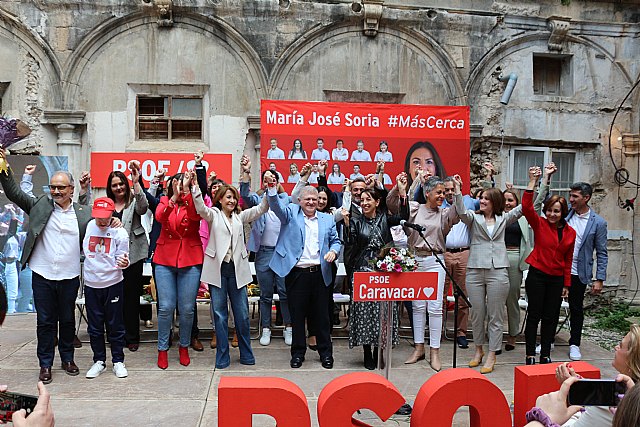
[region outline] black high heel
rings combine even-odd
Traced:
[[[505,344],[505,351],[511,351],[515,349],[515,346],[510,344]]]
[[[535,356],[527,356],[525,360],[526,365],[535,365],[536,361],[535,360]]]
[[[540,360],[539,363],[542,364],[548,364],[552,363],[551,359],[550,357],[540,356]]]

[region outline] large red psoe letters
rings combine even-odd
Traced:
[[[507,400],[499,388],[479,372],[466,368],[444,370],[434,375],[423,384],[416,397],[411,418],[411,427],[450,427],[455,413],[460,407],[469,406],[469,425],[473,427],[512,427],[512,420]],[[222,377],[218,387],[218,427],[251,427],[253,414],[265,414],[273,417],[279,427],[309,427],[311,423],[308,405],[304,394],[298,386],[287,380],[279,378],[244,377]],[[317,409],[319,427],[352,427],[369,425],[351,417],[357,409],[371,409],[385,422],[406,400],[393,384],[380,375],[366,372],[357,372],[338,377],[327,384],[320,394]],[[514,398],[515,402],[514,425],[520,427],[524,425],[524,412],[534,406],[536,397],[560,388],[555,379],[555,369],[559,364],[520,366],[515,368]],[[585,362],[571,362],[576,371],[587,378],[600,378],[599,369]]]

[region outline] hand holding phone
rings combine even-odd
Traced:
[[[0,423],[12,422],[14,413],[24,409],[27,416],[32,413],[37,404],[38,398],[35,396],[12,392],[6,391],[0,391]]]
[[[592,406],[603,406],[614,407],[618,406],[626,390],[626,383],[614,380],[581,379],[571,385],[567,399],[569,405]]]

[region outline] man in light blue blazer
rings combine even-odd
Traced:
[[[565,219],[576,232],[576,236],[571,271],[571,285],[569,289],[570,328],[569,353],[570,360],[581,360],[580,344],[584,317],[583,306],[584,295],[588,284],[592,282],[591,294],[597,295],[601,293],[606,275],[608,261],[607,242],[607,222],[587,205],[591,198],[593,190],[590,184],[583,182],[576,182],[570,186],[569,204],[571,208]],[[541,195],[546,195],[549,189],[550,176],[558,170],[555,164],[551,163],[545,167],[544,176],[540,188]],[[592,283],[593,276],[593,254],[595,250],[597,263],[595,278]]]
[[[607,222],[589,207],[588,203],[592,195],[592,188],[590,184],[583,182],[577,182],[570,186],[569,202],[571,207],[566,219],[570,226],[576,230],[576,240],[574,250],[571,276],[571,286],[569,290],[569,304],[571,320],[570,327],[570,348],[569,355],[571,360],[581,360],[580,343],[584,317],[583,310],[583,302],[586,286],[593,281],[593,255],[595,250],[597,261],[595,279],[592,284],[592,294],[600,294],[602,290],[608,262],[607,241]]]
[[[301,367],[305,359],[306,345],[305,320],[312,317],[316,327],[317,346],[323,368],[329,369],[333,367],[332,345],[330,334],[330,320],[328,307],[332,297],[332,290],[330,286],[332,279],[331,263],[337,259],[342,246],[336,232],[335,220],[332,215],[317,212],[318,197],[317,190],[311,186],[302,187],[298,197],[299,204],[287,203],[278,197],[275,182],[269,183],[268,200],[271,209],[281,221],[281,227],[274,254],[269,265],[274,272],[285,279],[286,289],[292,321],[293,335],[290,366],[295,369]]]

